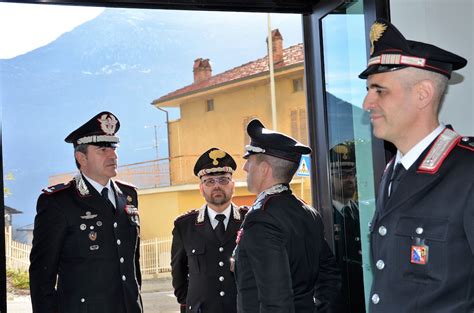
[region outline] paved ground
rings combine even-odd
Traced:
[[[172,292],[171,279],[167,276],[162,278],[144,280],[142,287],[142,297],[144,305],[144,313],[179,313],[179,306]],[[16,296],[8,295],[7,308],[9,313],[32,313],[31,305],[29,296]]]

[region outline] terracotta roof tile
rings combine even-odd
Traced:
[[[263,73],[263,72],[268,71],[268,57],[264,57],[247,63],[224,72],[213,76],[207,80],[192,84],[179,89],[165,95],[153,101],[154,104],[164,102],[190,93],[199,91],[200,90],[218,86],[233,81],[246,78]],[[304,55],[303,44],[296,44],[298,45],[291,46],[283,50],[283,61],[274,65],[275,70],[294,65],[303,63],[304,59]]]

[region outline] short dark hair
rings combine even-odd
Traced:
[[[299,166],[299,163],[294,162],[264,154],[256,154],[257,163],[261,163],[263,161],[269,163],[272,169],[272,177],[276,180],[283,183],[290,183]]]
[[[78,144],[74,149],[74,153],[79,152],[83,153],[83,154],[87,155],[87,150],[88,144]],[[75,156],[74,155],[75,162],[78,169],[80,170],[80,165]]]

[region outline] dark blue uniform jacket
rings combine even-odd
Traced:
[[[137,194],[134,187],[118,182],[112,183],[115,190],[117,209],[103,197],[79,174],[68,184],[51,187],[39,196],[35,221],[33,245],[30,257],[30,285],[33,313],[139,313],[143,311],[140,294],[141,279],[139,261],[139,223],[137,207]]]

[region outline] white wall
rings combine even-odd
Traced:
[[[407,39],[426,42],[460,55],[468,60],[467,66],[456,72],[460,75],[453,75],[451,79],[450,84],[440,116],[440,121],[448,124],[452,124],[455,130],[462,135],[469,135],[474,136],[474,10],[474,0],[390,0],[391,21]]]

